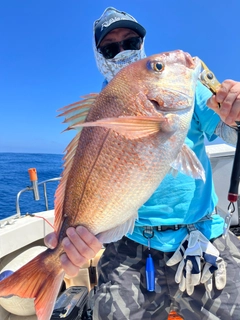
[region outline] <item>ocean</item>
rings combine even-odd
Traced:
[[[16,213],[16,199],[17,193],[21,190],[31,186],[31,182],[29,178],[28,169],[31,168],[36,168],[39,182],[49,179],[59,177],[63,169],[63,154],[42,154],[20,153],[0,153],[0,220]],[[32,213],[46,210],[45,209],[45,204],[43,194],[43,184],[39,188],[40,200],[36,201],[34,199],[33,193],[31,190],[23,193],[20,197],[20,208],[21,214]],[[47,193],[49,206],[49,210],[54,208],[54,194],[58,185],[59,181],[47,183]]]

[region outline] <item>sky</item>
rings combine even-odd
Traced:
[[[97,69],[92,48],[92,29],[93,23],[102,13],[106,7],[111,6],[131,14],[146,28],[147,32],[145,43],[145,50],[147,55],[179,49],[189,52],[193,56],[199,56],[214,73],[219,80],[232,79],[240,81],[240,31],[239,22],[240,0],[232,0],[124,0],[118,1],[98,0],[0,0],[0,152],[49,153],[62,153],[75,134],[74,130],[62,133],[66,126],[62,123],[62,119],[57,116],[59,108],[79,100],[82,95],[100,91],[103,78]]]

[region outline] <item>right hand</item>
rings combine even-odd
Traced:
[[[91,233],[83,226],[75,227],[69,227],[66,232],[67,236],[62,240],[62,245],[65,252],[60,257],[60,261],[63,269],[68,276],[73,277],[77,275],[80,267],[84,264],[90,259],[94,258],[99,251],[102,247],[102,243]],[[44,239],[45,245],[53,250],[57,246],[58,242],[56,234],[54,232],[47,235]]]

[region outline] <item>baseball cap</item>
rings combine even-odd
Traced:
[[[103,13],[101,17],[99,19],[95,21],[94,26],[95,36],[96,46],[98,47],[100,43],[107,34],[111,31],[117,28],[127,28],[132,30],[136,32],[139,36],[143,38],[146,34],[146,30],[130,15],[124,12],[118,10],[112,7],[108,7]]]

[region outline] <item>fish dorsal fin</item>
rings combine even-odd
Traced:
[[[157,132],[161,131],[165,132],[169,132],[172,130],[171,125],[168,118],[163,116],[157,116],[125,116],[113,118],[106,118],[102,119],[92,122],[87,122],[74,125],[75,128],[79,126],[84,127],[92,127],[96,126],[105,127],[113,130],[121,134],[130,139],[135,139],[145,137]],[[173,127],[173,132],[175,129]]]
[[[65,150],[64,163],[64,170],[62,174],[62,177],[55,194],[55,201],[54,205],[55,209],[55,215],[54,228],[57,233],[60,229],[63,221],[63,216],[64,212],[62,212],[64,199],[65,190],[69,172],[72,166],[72,164],[75,154],[79,139],[81,134],[81,129],[68,145]],[[71,124],[79,124],[85,121],[85,119],[91,107],[93,106],[98,94],[91,94],[84,97],[85,99],[69,105],[65,107],[60,109],[61,113],[60,116],[65,116],[64,122],[70,123],[70,126],[64,131],[74,128]]]
[[[69,123],[69,124],[68,128],[63,131],[65,131],[73,129],[78,129],[78,131],[80,127],[79,125],[84,122],[87,116],[89,111],[94,104],[95,101],[98,96],[98,94],[93,93],[82,97],[84,98],[83,99],[83,100],[78,101],[62,108],[57,111],[62,112],[57,116],[64,116],[65,118],[66,119],[62,122],[65,123]]]
[[[114,242],[120,239],[125,235],[128,233],[132,234],[135,224],[135,222],[138,217],[138,213],[136,212],[132,217],[123,224],[114,228],[110,229],[96,235],[97,239],[103,243],[107,243]]]
[[[176,159],[171,163],[171,168],[173,175],[176,175],[176,172],[180,172],[191,177],[195,179],[200,179],[204,181],[205,183],[205,171],[201,163],[194,152],[185,144],[184,144]]]

